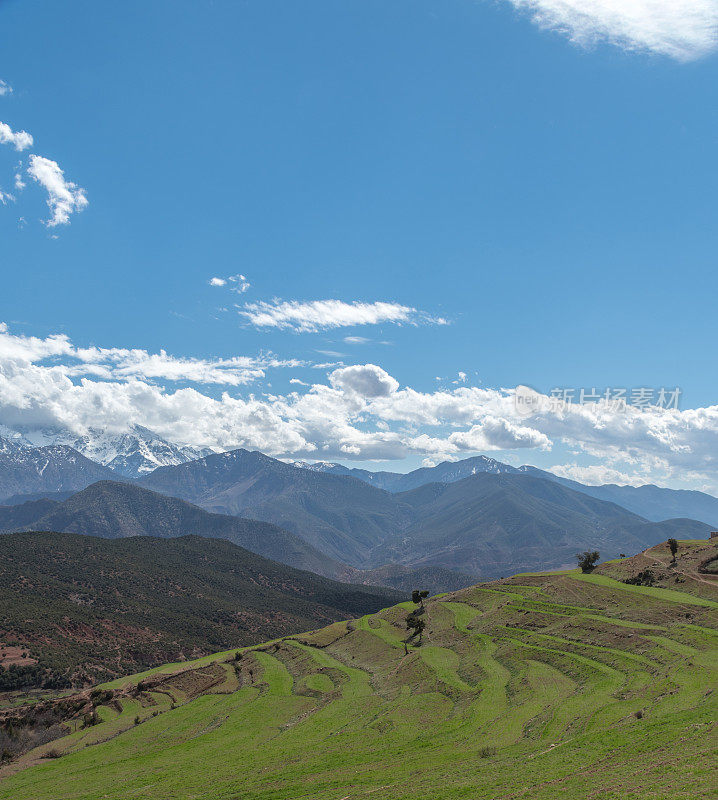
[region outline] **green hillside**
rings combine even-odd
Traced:
[[[189,664],[176,664],[106,685],[107,692],[94,698],[101,722],[41,746],[3,768],[0,797],[9,800],[170,800],[295,800],[402,800],[599,798],[603,800],[714,798],[718,708],[718,592],[697,566],[718,557],[716,544],[680,542],[678,561],[670,571],[673,586],[649,587],[623,583],[645,567],[640,557],[600,567],[595,573],[526,574],[465,589],[426,601],[424,643],[404,654],[405,619],[414,604],[405,603],[362,618],[242,650],[239,659],[232,650]],[[93,701],[87,692],[67,714],[86,714]]]
[[[17,533],[0,536],[0,692],[12,688],[82,686],[174,660],[207,655],[225,647],[258,643],[268,638],[294,633],[380,608],[402,597],[394,590],[341,583],[271,561],[224,540],[190,536],[166,539],[143,536],[107,539],[70,533]],[[4,668],[4,651],[11,643],[29,655],[23,663]]]

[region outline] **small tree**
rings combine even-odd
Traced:
[[[588,550],[578,554],[577,553],[578,565],[583,573],[589,573],[593,571],[600,557],[600,553],[597,551],[590,551]]]
[[[669,538],[667,541],[668,546],[669,546],[673,561],[676,562],[676,556],[678,548],[678,541],[674,538]]]
[[[413,602],[423,608],[423,600],[429,596],[429,592],[426,590],[413,590],[412,595],[412,602]]]

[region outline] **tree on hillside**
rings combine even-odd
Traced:
[[[583,573],[589,573],[593,571],[600,557],[600,553],[597,551],[591,551],[587,550],[577,554],[578,564]]]
[[[413,590],[412,595],[412,602],[413,602],[423,608],[423,600],[429,596],[429,592],[426,590]]]
[[[676,556],[678,548],[678,541],[674,538],[670,538],[666,541],[671,551],[673,563],[676,561]]]

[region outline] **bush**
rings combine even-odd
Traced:
[[[640,572],[636,575],[624,580],[623,583],[630,585],[645,586],[652,587],[655,583],[655,576],[651,570],[646,569]]]
[[[497,752],[497,748],[494,746],[482,746],[479,751],[479,756],[482,758],[487,758],[495,756]]]
[[[55,748],[51,748],[43,753],[41,757],[47,759],[54,759],[62,757],[63,754]]]
[[[593,571],[600,557],[600,553],[596,550],[592,551],[587,550],[577,554],[578,565],[581,569],[583,573],[589,573]]]

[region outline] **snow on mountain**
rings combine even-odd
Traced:
[[[0,425],[0,448],[38,448],[53,445],[62,445],[73,448],[87,458],[112,470],[123,477],[135,478],[146,474],[161,466],[174,466],[214,453],[210,448],[198,448],[173,444],[143,426],[135,425],[127,432],[118,434],[93,429],[81,437],[66,429],[52,428],[12,430]]]

